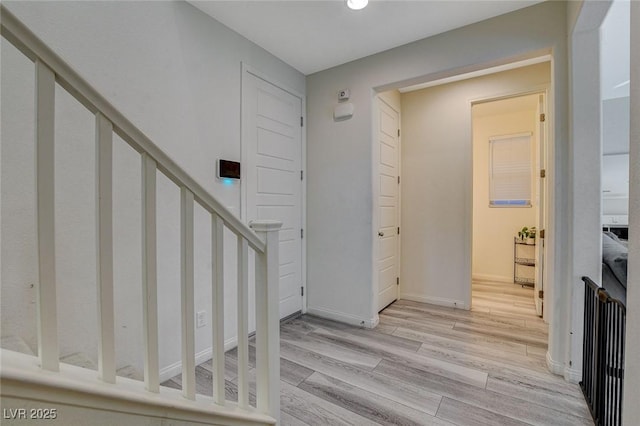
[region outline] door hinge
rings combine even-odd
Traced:
[[[398,137],[400,137],[400,129],[398,129],[397,132]]]
[[[539,238],[544,239],[545,237],[545,230],[543,229],[539,231]]]
[[[301,296],[304,296],[304,288],[305,287],[301,286]]]
[[[543,290],[539,290],[538,294],[538,298],[540,299],[544,299],[544,292]]]
[[[300,179],[302,182],[304,174],[303,170],[302,169],[300,172]]]
[[[545,169],[541,169],[540,172],[540,178],[545,178],[546,176],[546,171]]]
[[[400,176],[397,176],[397,181],[399,185],[400,183]]]
[[[305,238],[304,237],[304,231],[302,228],[300,231],[301,239]]]
[[[540,115],[540,122],[545,122],[546,120],[546,114],[542,113]]]
[[[399,277],[397,277],[396,282],[397,285],[399,285]]]
[[[300,118],[300,126],[303,127],[304,125],[304,120],[302,116]]]
[[[400,235],[400,227],[397,227],[397,234]]]

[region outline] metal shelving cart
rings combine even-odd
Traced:
[[[519,237],[514,237],[514,283],[532,287],[535,285],[535,267],[536,263],[535,258],[535,241],[533,244],[529,244],[525,241],[518,238]]]

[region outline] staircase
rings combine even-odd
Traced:
[[[180,167],[4,7],[0,5],[1,35],[34,63],[36,80],[35,133],[37,245],[39,278],[36,287],[37,356],[20,338],[3,337],[1,354],[2,406],[14,409],[55,408],[57,418],[64,424],[86,421],[86,415],[92,415],[90,424],[140,424],[140,415],[151,424],[163,424],[168,419],[181,423],[262,425],[279,423],[279,375],[278,248],[280,221],[258,221],[246,226]],[[98,357],[97,367],[81,352],[60,358],[56,272],[54,161],[55,142],[54,129],[56,83],[86,108],[95,118],[96,140],[96,178]],[[143,319],[144,345],[144,370],[142,374],[131,367],[116,369],[115,344],[113,250],[113,135],[118,136],[137,152],[140,158],[142,181],[142,282],[138,283],[143,296],[139,314]],[[180,190],[180,295],[182,390],[171,389],[160,385],[158,337],[159,320],[157,274],[158,269],[156,180],[158,172],[167,177]],[[198,203],[211,218],[212,263],[213,267],[211,287],[213,310],[212,321],[212,397],[196,396],[196,377],[194,285],[194,208]],[[223,235],[226,228],[237,236],[237,281],[238,403],[225,400],[224,364],[224,338],[225,322],[223,253],[225,249]],[[248,346],[249,322],[249,250],[255,251],[256,384],[256,403],[253,407],[249,401]]]

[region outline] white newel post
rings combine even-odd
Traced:
[[[280,413],[280,388],[279,384],[280,376],[279,323],[279,233],[282,223],[277,221],[252,221],[250,226],[266,244],[265,254],[256,252],[256,360],[257,368],[256,383],[257,405],[258,410],[275,418],[279,425]]]

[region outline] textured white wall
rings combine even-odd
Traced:
[[[185,2],[2,2],[6,6],[196,180],[234,212],[240,213],[240,185],[225,186],[215,180],[215,163],[218,158],[240,160],[240,102],[241,62],[245,62],[266,74],[274,77],[301,93],[305,92],[305,76]],[[57,131],[57,234],[59,247],[58,272],[62,350],[96,353],[95,263],[94,221],[93,126],[91,117],[64,102]],[[17,97],[14,92],[15,81],[33,91],[33,77],[22,72],[29,68],[6,59],[3,40],[2,83],[3,126],[2,143],[2,254],[20,262],[2,259],[2,334],[22,334],[34,347],[33,292],[29,285],[36,279],[33,225],[33,170],[22,166],[33,151],[33,130],[25,120],[22,130],[4,126],[31,110],[33,94]],[[116,138],[114,153],[114,202],[116,305],[116,348],[119,365],[132,364],[140,368],[142,355],[140,207],[140,161],[138,155]],[[179,190],[167,180],[158,177],[158,259],[161,368],[177,363],[180,354],[179,287]],[[209,324],[211,319],[209,218],[196,207],[196,265],[196,310],[206,310]],[[227,318],[226,339],[235,336],[235,238],[229,233],[225,236],[228,246],[226,306]],[[210,348],[210,326],[196,330],[196,353]],[[27,308],[21,314],[10,308],[11,303]]]
[[[554,55],[554,113],[557,118],[555,161],[559,170],[553,196],[557,196],[557,240],[563,242],[566,225],[566,152],[567,130],[566,3],[546,2],[538,5],[426,39],[311,75],[307,77],[308,211],[308,303],[310,311],[355,322],[375,323],[376,314],[372,301],[372,245],[373,241],[372,188],[372,110],[374,89],[386,90],[474,70],[528,56],[549,53]],[[452,228],[469,231],[471,223],[470,204],[471,174],[452,176],[459,194],[435,199],[435,203],[445,204],[455,199],[446,227],[440,227],[442,233],[426,242],[425,252],[438,253],[438,245]],[[448,243],[455,246],[449,263],[455,265],[457,281],[449,279],[437,289],[468,301],[461,290],[471,279],[470,262],[464,260],[470,256],[471,244],[460,239]],[[352,120],[333,122],[332,111],[337,101],[337,91],[350,87],[355,110]],[[442,157],[441,163],[453,167],[470,167],[470,152],[465,162]],[[432,215],[422,214],[427,227],[437,228],[444,214]],[[452,123],[454,128],[465,128],[470,132],[470,114]],[[566,277],[562,272],[563,266],[560,261],[556,281]],[[413,231],[405,225],[404,237]],[[558,254],[563,252],[559,242]]]
[[[489,208],[489,137],[521,133],[531,133],[532,149],[532,170],[535,170],[535,160],[537,153],[537,130],[536,111],[535,106],[533,109],[478,116],[474,107],[473,128],[473,259],[472,278],[477,279],[486,279],[513,282],[513,236],[524,226],[536,226],[535,208]],[[537,208],[536,202],[532,191],[532,202]],[[546,72],[548,77],[548,66]]]
[[[32,190],[26,190],[35,187],[34,171],[33,144],[35,137],[34,117],[35,97],[34,83],[35,76],[33,63],[2,38],[0,46],[1,61],[0,88],[2,107],[0,114],[0,150],[1,154],[0,185],[0,209],[2,213],[0,227],[1,237],[0,242],[2,265],[0,272],[1,292],[1,325],[2,336],[13,335],[21,336],[30,346],[32,351],[36,352],[35,286],[37,282],[38,268],[36,255],[35,208],[35,197]]]
[[[550,74],[549,62],[533,66],[471,79],[403,94],[402,99],[403,152],[402,221],[404,230],[402,242],[402,297],[465,308],[470,307],[471,285],[472,186],[473,174],[471,101],[542,88],[549,82]]]

